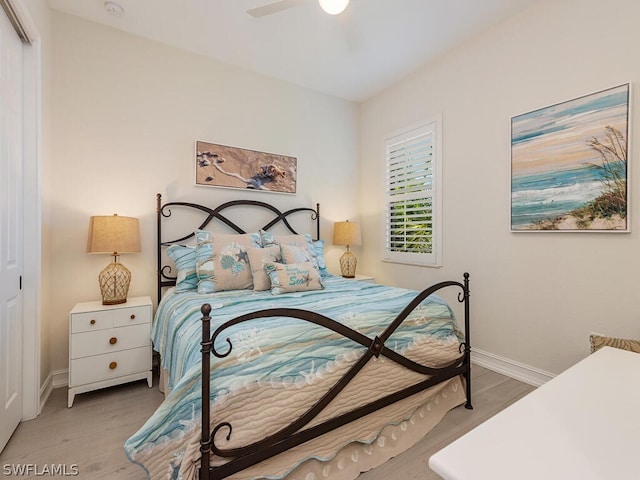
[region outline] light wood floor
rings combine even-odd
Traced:
[[[143,480],[146,476],[140,467],[129,462],[124,454],[123,445],[125,440],[138,429],[162,401],[163,395],[158,391],[156,378],[153,389],[149,389],[144,381],[83,394],[76,396],[74,405],[70,410],[66,406],[66,388],[57,389],[53,391],[40,416],[33,420],[21,423],[6,447],[0,455],[0,465],[13,464],[36,464],[41,466],[55,464],[77,465],[80,479],[124,479]],[[472,399],[474,410],[470,411],[461,406],[448,413],[440,424],[411,449],[377,468],[360,476],[360,480],[417,479],[439,479],[440,477],[428,469],[428,459],[435,452],[531,391],[533,387],[480,367],[472,366]]]

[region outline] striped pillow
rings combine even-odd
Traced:
[[[325,240],[317,240],[312,242],[312,246],[315,252],[316,260],[317,260],[318,268],[322,277],[329,276],[329,273],[326,267],[325,259],[324,254],[324,250]]]
[[[198,279],[196,272],[196,247],[177,245],[173,245],[167,248],[167,254],[173,261],[177,269],[176,292],[183,292],[197,289]]]
[[[593,334],[589,336],[591,347],[591,353],[593,353],[605,346],[631,351],[631,352],[640,353],[640,341],[637,340],[609,337]]]

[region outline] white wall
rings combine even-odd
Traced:
[[[51,119],[52,115],[51,94],[51,11],[47,3],[40,0],[25,0],[24,5],[27,9],[39,36],[30,48],[40,50],[40,71],[38,99],[41,111],[39,138],[39,161],[34,162],[40,190],[40,195],[41,269],[41,278],[33,280],[40,283],[36,289],[40,296],[40,304],[30,309],[43,316],[43,306],[48,306],[50,296],[48,267],[51,259],[49,229],[51,214],[49,206],[49,200],[51,191],[50,176],[48,168],[51,162]],[[40,384],[42,385],[51,371],[50,362],[51,341],[50,324],[46,322],[40,321]],[[30,223],[36,219],[28,219]]]
[[[249,198],[273,203],[282,209],[321,203],[323,218],[323,238],[330,239],[333,221],[354,216],[358,208],[358,195],[350,180],[357,177],[357,142],[358,110],[356,105],[223,64],[54,11],[53,16],[53,158],[50,171],[52,188],[51,261],[50,276],[52,294],[46,320],[51,325],[51,370],[65,369],[68,364],[68,312],[76,302],[100,299],[97,276],[111,257],[85,254],[89,216],[117,214],[141,218],[142,254],[125,255],[120,259],[133,273],[129,296],[150,295],[155,298],[155,194],[162,193],[166,201],[192,201],[214,205],[233,199]],[[194,149],[195,139],[294,156],[298,159],[298,194],[290,195],[194,186]],[[329,247],[329,267],[335,271],[340,250]]]
[[[640,261],[637,251],[639,222],[631,211],[632,234],[515,234],[509,232],[510,118],[514,115],[608,87],[640,78],[640,62],[632,52],[640,40],[634,19],[639,18],[640,5],[631,1],[568,0],[559,2],[543,2],[432,63],[360,106],[332,98],[56,12],[53,16],[52,149],[42,172],[51,188],[44,201],[52,216],[43,218],[45,261],[43,273],[50,290],[43,312],[43,345],[51,349],[50,360],[42,359],[43,373],[67,368],[67,311],[77,302],[99,298],[96,275],[109,259],[84,254],[88,216],[115,213],[140,217],[144,253],[121,258],[134,274],[130,295],[154,295],[154,199],[157,191],[170,200],[190,200],[213,203],[247,196],[246,192],[193,186],[193,143],[196,139],[297,156],[299,168],[297,196],[251,192],[250,197],[281,205],[322,203],[324,238],[331,238],[331,221],[358,218],[363,222],[364,245],[359,253],[359,273],[374,274],[379,282],[419,289],[441,279],[459,278],[465,270],[472,274],[473,347],[556,374],[586,355],[589,331],[639,338],[637,280]],[[385,135],[437,112],[444,113],[444,268],[436,269],[381,263],[382,142]],[[632,133],[631,208],[638,203],[638,169],[633,166],[638,148],[634,129]],[[340,249],[330,249],[330,268],[336,271]],[[359,175],[361,195],[349,179]]]
[[[630,81],[635,89],[640,78],[640,57],[635,53],[640,37],[637,21],[640,16],[640,2],[629,0],[568,0],[541,2],[529,10],[465,44],[361,105],[360,150],[364,255],[360,264],[381,282],[419,289],[441,279],[459,279],[465,270],[471,273],[472,344],[475,348],[556,374],[588,354],[588,336],[591,331],[617,336],[640,338],[640,279],[640,221],[638,217],[640,194],[640,170],[637,166],[640,135],[632,128],[631,177],[631,234],[561,233],[509,233],[510,171],[510,120],[512,116]],[[382,142],[385,135],[438,112],[443,112],[443,148],[444,268],[438,269],[397,265],[380,262],[382,221],[383,155]],[[632,113],[638,113],[638,94],[633,100]]]

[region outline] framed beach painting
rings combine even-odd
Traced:
[[[630,85],[628,83],[513,117],[511,121],[511,232],[547,231],[566,232],[630,232],[628,212],[628,162],[630,114]]]
[[[195,168],[196,174],[196,185],[249,189],[269,192],[290,193],[296,193],[297,171],[297,161],[295,157],[256,151],[247,149],[197,141],[196,148]]]

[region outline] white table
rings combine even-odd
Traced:
[[[604,347],[477,427],[432,456],[429,461],[430,468],[447,480],[623,480],[640,478],[640,362],[640,354]]]

